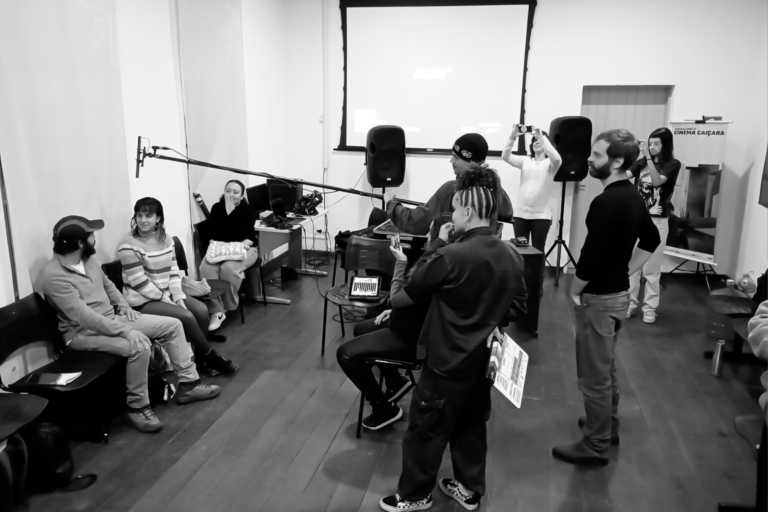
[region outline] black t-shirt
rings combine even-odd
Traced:
[[[638,192],[629,180],[624,179],[606,186],[603,192],[592,200],[586,219],[586,224],[588,231],[577,265],[576,276],[580,279],[588,282],[583,292],[594,294],[608,294],[624,292],[629,289],[628,264],[631,258],[636,244],[638,248],[653,253],[660,242],[659,232],[652,220]]]
[[[635,179],[636,186],[651,216],[668,218],[670,213],[670,199],[673,193],[677,178],[682,164],[677,159],[672,159],[666,162],[659,169],[659,163],[655,164],[660,175],[666,177],[667,181],[657,188],[653,186],[646,158],[644,157],[634,163],[630,169]]]

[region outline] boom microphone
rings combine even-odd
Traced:
[[[136,178],[139,178],[140,166],[144,163],[141,159],[141,136],[138,137],[137,147],[136,168]]]

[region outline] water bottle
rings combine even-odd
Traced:
[[[717,340],[717,342],[714,353],[713,352],[711,371],[711,375],[718,377],[722,375],[723,354],[725,346],[724,340]]]

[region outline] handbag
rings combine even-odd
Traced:
[[[214,264],[226,261],[242,261],[246,259],[247,253],[245,246],[242,242],[222,242],[211,240],[208,247],[205,259],[209,263]]]
[[[194,280],[186,276],[182,276],[181,287],[182,285],[182,291],[185,295],[193,297],[201,297],[211,293],[211,288],[204,277],[201,281]]]

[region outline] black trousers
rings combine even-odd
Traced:
[[[552,224],[552,219],[525,219],[518,217],[514,217],[513,222],[515,237],[523,236],[529,239],[530,245],[545,254],[545,247],[548,233]],[[543,296],[543,289],[544,275],[546,263],[541,268],[540,284],[541,282],[540,293]]]
[[[344,372],[348,377],[371,403],[376,403],[384,399],[384,394],[374,376],[371,365],[365,361],[375,357],[410,362],[416,360],[416,344],[403,339],[389,328],[386,321],[376,327],[373,318],[356,324],[354,331],[355,338],[343,344],[337,351],[337,361]],[[400,377],[398,369],[383,364],[380,368],[386,382],[392,382]]]
[[[159,301],[151,301],[135,308],[134,309],[142,313],[177,318],[182,322],[185,334],[187,340],[197,352],[208,353],[212,347],[207,340],[209,319],[207,306],[199,300],[188,296],[185,300],[186,309],[180,306]]]
[[[424,366],[411,403],[408,428],[403,441],[402,470],[398,485],[398,494],[405,500],[416,501],[426,498],[434,489],[446,444],[450,446],[450,450],[455,479],[468,489],[482,496],[486,491],[485,472],[487,445],[486,421],[490,418],[492,381],[484,377],[486,366],[484,362],[472,371],[473,376],[458,379],[448,378],[437,373],[428,366]]]

